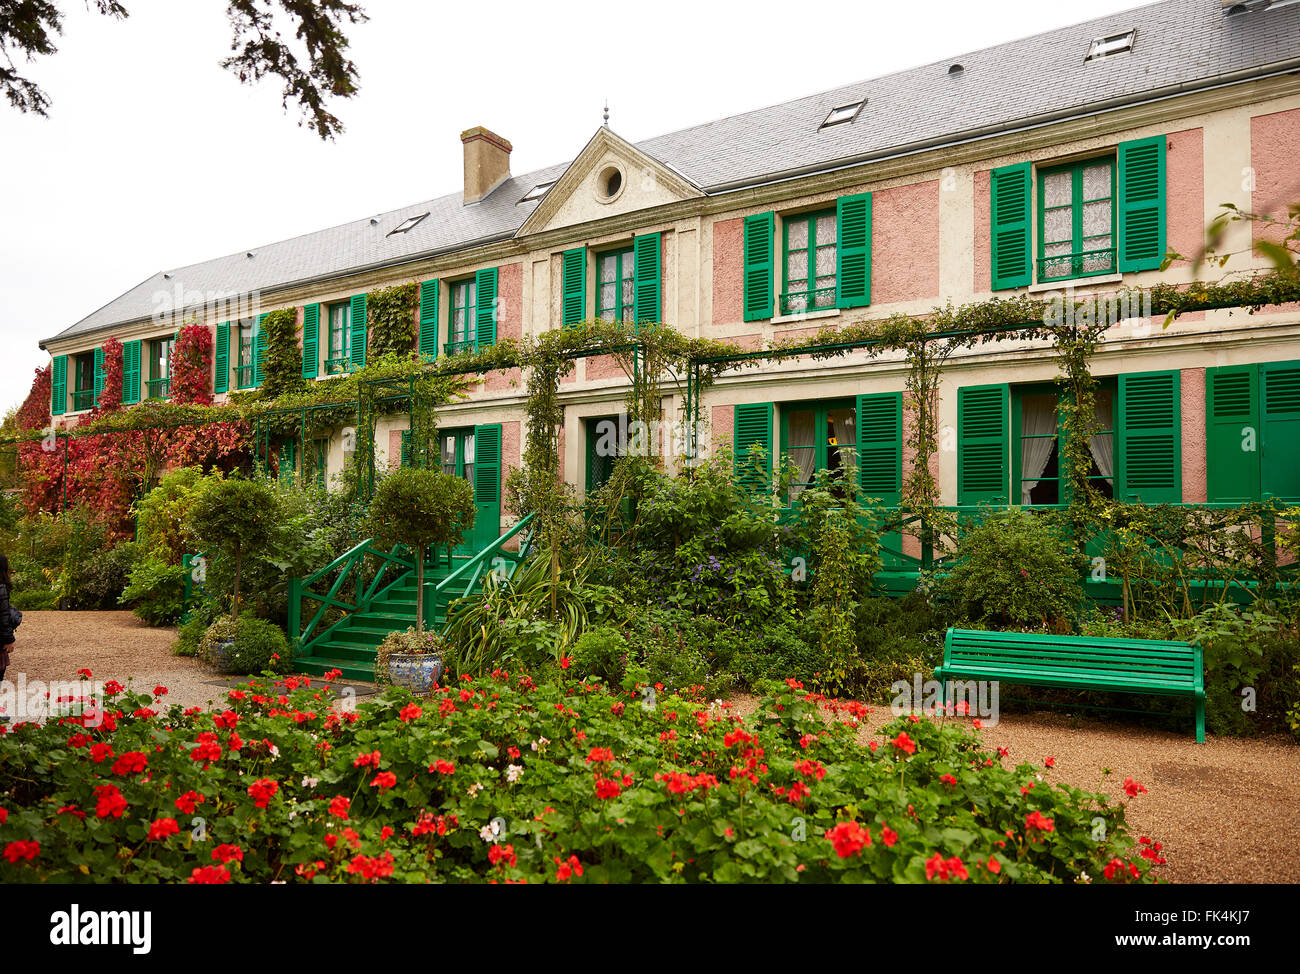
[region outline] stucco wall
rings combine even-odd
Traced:
[[[939,294],[940,263],[939,254],[939,181],[931,180],[875,191],[872,198],[872,304],[880,304],[936,298]]]
[[[1180,372],[1180,408],[1182,428],[1181,446],[1182,498],[1185,503],[1204,503],[1207,498],[1206,431],[1206,396],[1204,368],[1186,368]]]
[[[712,292],[712,322],[717,325],[740,321],[743,315],[743,218],[737,218],[713,223]]]

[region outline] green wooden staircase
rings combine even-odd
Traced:
[[[313,575],[290,581],[288,632],[297,638],[295,670],[316,677],[337,668],[345,680],[373,681],[377,647],[389,633],[416,625],[416,575],[412,554],[399,546],[385,552],[368,539]],[[425,628],[438,633],[444,628],[449,604],[475,591],[487,573],[496,572],[510,578],[528,554],[529,544],[526,535],[517,551],[505,551],[505,544],[525,530],[531,520],[531,514],[494,542],[475,552],[425,559]],[[304,622],[303,603],[316,603],[315,611]],[[343,592],[355,592],[349,599]]]

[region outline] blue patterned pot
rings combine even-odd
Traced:
[[[429,692],[442,676],[443,670],[443,663],[440,657],[426,654],[392,653],[387,660],[387,683],[393,686],[405,688],[414,693],[421,694]]]
[[[219,673],[228,674],[233,671],[231,659],[234,653],[235,645],[234,638],[213,643],[210,655],[211,663]]]

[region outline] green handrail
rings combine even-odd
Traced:
[[[300,654],[315,642],[325,638],[342,620],[317,633],[317,629],[330,608],[342,609],[346,615],[365,610],[381,592],[385,577],[392,564],[411,570],[415,567],[413,560],[400,554],[406,546],[396,545],[388,551],[375,547],[373,538],[362,541],[324,567],[304,578],[289,579],[288,631],[290,638],[297,640],[297,650]],[[302,599],[310,599],[321,603],[305,627],[301,628]],[[338,575],[325,595],[312,591],[307,587],[337,570]],[[379,559],[381,563],[368,585],[363,575],[366,559],[369,555]],[[339,597],[339,591],[350,578],[354,581],[355,602],[348,602]]]
[[[491,559],[499,555],[514,563],[510,577],[526,557],[531,543],[531,535],[522,542],[519,553],[502,551],[504,544],[518,534],[531,523],[535,515],[530,512],[506,533],[474,555],[440,582],[425,581],[424,622],[426,628],[432,628],[435,621],[436,606],[439,597],[458,588],[460,595],[453,596],[452,600],[470,595],[482,574],[484,567],[490,564]]]

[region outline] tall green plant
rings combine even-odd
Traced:
[[[453,546],[474,524],[476,512],[472,488],[467,480],[437,471],[407,468],[394,472],[381,480],[370,508],[370,527],[376,539],[383,543],[405,544],[414,550],[417,579],[416,632],[422,632],[424,625],[424,560],[427,549]]]
[[[239,617],[240,577],[245,556],[262,550],[275,538],[280,512],[280,498],[272,483],[261,479],[249,480],[238,476],[211,482],[199,495],[190,511],[187,528],[209,555],[214,551],[231,559],[234,566],[232,600],[232,617]]]

